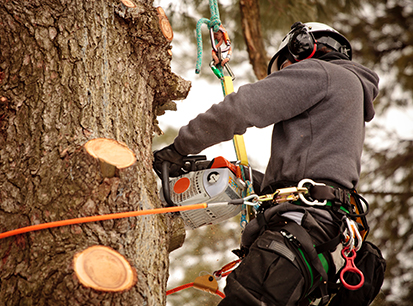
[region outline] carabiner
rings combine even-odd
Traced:
[[[212,60],[209,65],[214,74],[220,79],[223,79],[224,77],[223,73],[214,65],[214,60]]]
[[[229,75],[232,79],[233,82],[235,80],[235,76],[233,72],[228,63],[227,62],[224,66],[226,69]]]
[[[221,52],[226,52],[230,50],[231,46],[231,44],[227,33],[225,29],[221,26],[220,25],[219,29],[223,34],[223,43],[225,44],[225,48],[224,46],[220,47],[221,48]],[[213,27],[211,27],[210,30],[210,35],[211,45],[214,51],[218,53],[218,49],[215,42]]]
[[[223,277],[225,277],[231,273],[238,265],[241,261],[241,259],[237,259],[223,266],[220,270],[214,271],[212,275],[214,276],[216,280],[220,280]]]
[[[276,193],[272,194],[267,194],[259,196],[259,199],[258,199],[260,202],[273,201],[276,194]]]
[[[252,194],[248,196],[243,198],[243,204],[251,206],[253,206],[257,205],[258,199],[259,201],[259,196],[255,194]]]
[[[364,285],[364,276],[362,272],[356,266],[354,262],[355,256],[356,258],[356,253],[355,249],[351,249],[348,245],[347,247],[343,248],[341,252],[342,257],[345,259],[346,264],[344,268],[342,270],[340,274],[340,280],[344,287],[350,290],[356,290],[360,288]],[[355,285],[351,285],[346,282],[344,278],[344,273],[353,273],[359,276],[360,277],[360,281],[359,283]]]
[[[310,201],[305,198],[303,193],[299,193],[299,198],[306,204],[312,206],[324,206],[327,204],[327,200],[320,202],[318,200]],[[299,188],[303,188],[305,184],[310,184],[313,186],[327,186],[323,183],[317,183],[310,179],[304,179],[300,181],[297,186]]]
[[[356,252],[361,249],[362,243],[362,238],[360,233],[358,229],[357,223],[355,221],[345,217],[346,225],[346,229],[344,232],[345,238],[348,240],[344,242],[343,241],[343,245],[352,249],[354,248]]]

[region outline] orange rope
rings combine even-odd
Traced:
[[[227,276],[231,273],[237,264],[241,262],[241,259],[237,259],[225,265],[219,270],[214,272],[213,275],[219,279]]]
[[[193,287],[194,283],[195,282],[190,282],[192,283],[185,284],[172,289],[166,291],[166,295],[168,296],[169,295],[177,292],[188,288]]]
[[[222,298],[223,300],[225,298],[225,294],[222,292],[218,290],[217,289],[216,294]]]
[[[237,264],[241,262],[241,259],[237,259],[225,265],[219,270],[215,271],[213,274],[214,277],[219,279],[227,276],[233,271]],[[185,289],[192,287],[202,290],[202,287],[201,289],[196,287],[195,282],[197,281],[189,283],[188,283],[166,291],[167,296]],[[225,294],[217,289],[214,293],[222,298],[222,299],[225,298]],[[206,292],[212,293],[214,292],[210,290],[206,290]]]
[[[166,296],[167,296],[174,293],[178,292],[185,289],[190,288],[194,286],[194,282],[191,282],[177,287],[166,291]],[[217,295],[221,297],[222,299],[225,298],[225,294],[217,289],[215,293]]]
[[[0,234],[0,239],[1,239],[16,235],[34,231],[57,227],[77,224],[100,221],[138,216],[158,214],[175,212],[191,210],[207,208],[209,204],[203,203],[198,204],[158,208],[147,210],[118,213],[86,217],[77,218],[52,222],[29,226],[1,233]]]

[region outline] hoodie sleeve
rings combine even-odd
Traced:
[[[208,110],[190,121],[188,125],[181,128],[174,144],[178,152],[184,155],[196,154],[209,147],[218,143],[232,139],[234,135],[243,135],[247,128],[254,126],[260,128],[286,120],[290,119],[302,113],[322,100],[326,95],[329,82],[329,76],[322,66],[316,61],[304,61],[290,66],[278,72],[272,74],[263,80],[240,87],[237,93],[233,93],[225,97],[221,103],[215,104]]]

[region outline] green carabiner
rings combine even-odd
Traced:
[[[211,68],[211,69],[216,76],[220,79],[222,79],[224,76],[222,72],[213,64],[214,62],[215,61],[211,61],[209,65]]]

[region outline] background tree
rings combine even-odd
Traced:
[[[85,216],[154,208],[160,206],[152,168],[151,136],[156,129],[155,116],[172,107],[172,100],[186,98],[190,84],[170,71],[170,42],[161,31],[157,10],[152,6],[153,1],[125,1],[128,7],[118,0],[92,1],[83,0],[63,1],[54,0],[40,1],[0,1],[0,231],[2,232],[34,224]],[[83,224],[33,232],[0,240],[0,305],[89,305],[163,305],[168,271],[168,248],[172,233],[180,228],[173,228],[173,220],[167,216],[149,216]],[[74,255],[92,245],[104,245],[112,248],[124,256],[136,271],[139,282],[130,291],[114,293],[102,292],[83,287],[74,275],[72,264]],[[132,167],[117,171],[113,177],[104,176],[97,161],[83,150],[84,142],[97,137],[114,139],[126,144],[138,158]]]

